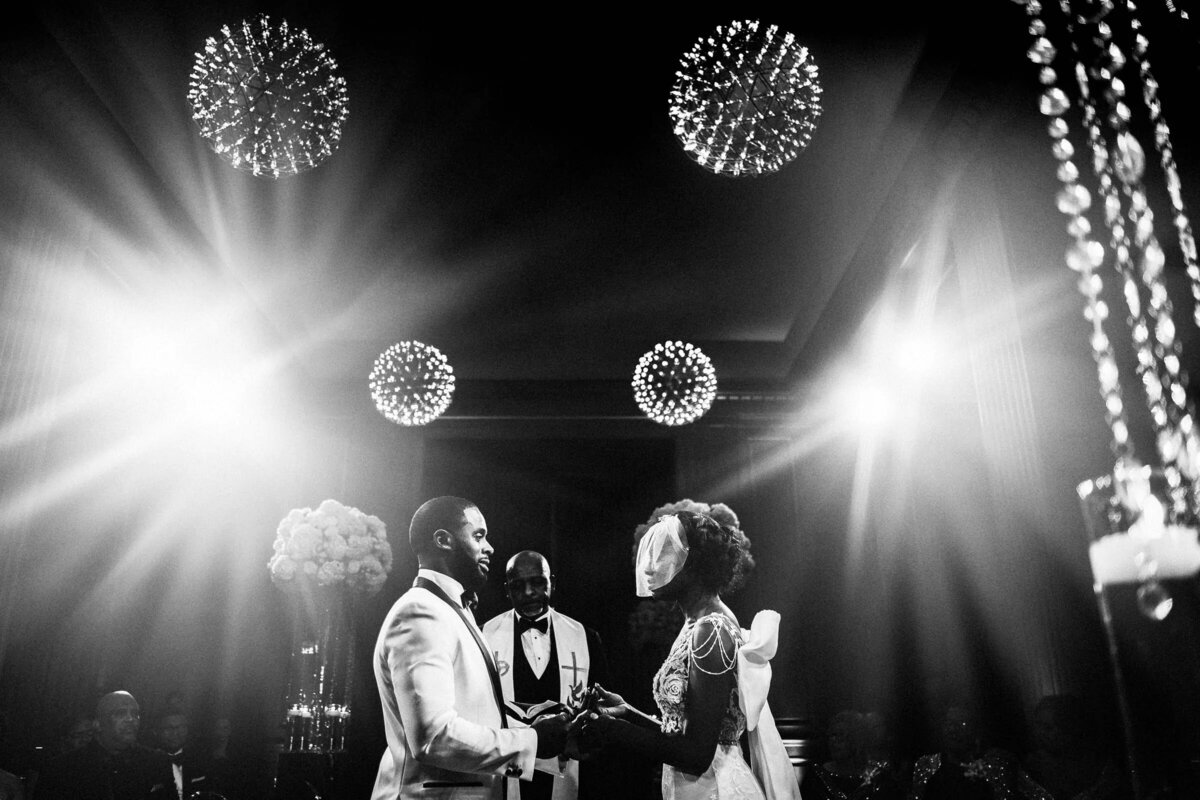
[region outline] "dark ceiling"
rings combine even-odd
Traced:
[[[550,11],[421,3],[420,10],[353,2],[295,4],[111,2],[82,5],[43,4],[8,28],[3,64],[7,107],[5,177],[25,186],[36,204],[50,196],[83,227],[94,257],[130,285],[193,287],[201,279],[251,302],[261,330],[279,347],[288,347],[306,378],[345,386],[362,384],[375,356],[391,342],[414,338],[440,347],[463,380],[627,381],[639,356],[662,339],[690,340],[713,358],[723,385],[783,385],[803,372],[814,353],[852,332],[888,273],[915,242],[906,205],[965,106],[987,122],[1036,124],[1036,90],[1022,8],[999,2],[806,4],[654,9],[641,5],[562,6]],[[261,11],[285,18],[328,45],[349,83],[350,115],[339,150],[322,167],[272,181],[233,170],[200,141],[185,95],[194,54],[220,27]],[[686,157],[671,130],[666,103],[681,52],[722,22],[757,17],[793,32],[819,65],[824,109],[810,147],[776,175],[735,179],[710,174]],[[1037,167],[1050,169],[1048,145],[1037,152]]]

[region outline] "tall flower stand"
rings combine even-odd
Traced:
[[[316,507],[291,509],[278,525],[273,544],[274,554],[266,564],[273,582],[283,590],[291,602],[293,634],[282,720],[285,733],[276,768],[274,800],[349,800],[346,747],[350,719],[356,631],[355,599],[373,595],[384,586],[393,558],[384,523],[379,518],[329,498]]]
[[[276,793],[280,800],[310,800],[314,794],[326,800],[340,800],[345,797],[346,738],[350,721],[356,632],[356,622],[351,600],[343,586],[326,587],[303,585],[291,590],[293,630],[284,716],[284,738],[276,772]]]
[[[1196,521],[1188,510],[1191,505],[1182,493],[1192,491],[1167,478],[1161,470],[1144,467],[1123,470],[1119,464],[1114,474],[1087,481],[1078,488],[1087,527],[1095,597],[1107,639],[1112,673],[1123,731],[1129,778],[1136,800],[1158,797],[1200,797],[1200,578],[1200,548]]]

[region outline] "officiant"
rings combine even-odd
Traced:
[[[608,678],[606,661],[597,632],[550,607],[555,584],[548,561],[539,553],[527,550],[515,554],[506,564],[506,591],[513,610],[501,613],[484,624],[483,632],[495,657],[505,701],[527,707],[548,701],[568,704],[573,690],[580,692],[595,683],[605,684]],[[516,800],[576,800],[580,795],[580,762],[566,760],[558,777],[539,771],[532,782],[510,781],[508,798]]]

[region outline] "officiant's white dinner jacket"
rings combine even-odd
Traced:
[[[371,800],[393,800],[413,798],[443,798],[457,800],[500,800],[506,776],[532,778],[538,737],[531,728],[503,728],[487,662],[468,626],[474,624],[429,590],[413,586],[400,597],[387,615],[377,640],[373,665],[382,704],[388,748],[381,760]],[[460,600],[464,587],[448,576],[422,568],[417,574],[438,584],[452,600]]]

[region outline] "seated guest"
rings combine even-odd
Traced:
[[[1128,796],[1128,790],[1116,765],[1102,754],[1096,735],[1097,727],[1089,711],[1081,699],[1072,695],[1062,694],[1043,697],[1034,708],[1032,721],[1033,749],[1023,759],[1023,767],[1032,786],[1026,792],[1040,800],[1112,800]]]
[[[803,800],[901,800],[903,792],[888,764],[880,761],[872,761],[867,758],[867,743],[868,729],[866,716],[854,710],[843,710],[834,715],[828,726],[826,736],[827,760],[813,765],[806,771],[801,788]]]
[[[27,795],[24,781],[21,776],[13,772],[8,771],[5,767],[24,772],[16,764],[7,747],[7,717],[3,709],[0,709],[0,800],[25,800]]]
[[[863,716],[865,733],[864,754],[869,768],[880,770],[888,774],[898,787],[906,787],[911,785],[910,769],[911,765],[896,757],[892,732],[884,715],[877,711],[867,711]]]
[[[26,796],[23,781],[17,776],[0,768],[0,800],[25,800]]]
[[[1015,756],[1002,750],[985,746],[981,729],[974,714],[966,707],[952,706],[945,711],[941,727],[941,747],[938,752],[921,756],[914,765],[911,797],[915,800],[1006,800],[1022,797],[1018,789],[1020,769]]]
[[[175,789],[181,800],[201,791],[219,791],[211,763],[206,754],[188,746],[189,740],[188,718],[184,712],[168,707],[167,711],[159,716],[154,729],[159,746],[171,761]]]
[[[60,742],[60,753],[64,753],[81,748],[92,742],[96,738],[98,731],[98,722],[92,714],[81,714],[75,716],[66,727]]]
[[[234,733],[233,719],[223,714],[213,721],[210,734],[207,739],[205,749],[209,758],[214,779],[220,787],[220,793],[229,800],[248,800],[262,796],[263,788],[254,786],[254,756]]]
[[[36,800],[171,800],[178,797],[169,760],[165,754],[139,744],[137,740],[140,727],[140,709],[134,697],[127,692],[117,691],[102,696],[97,705],[98,732],[95,739],[83,747],[60,755],[48,761],[39,777]]]

